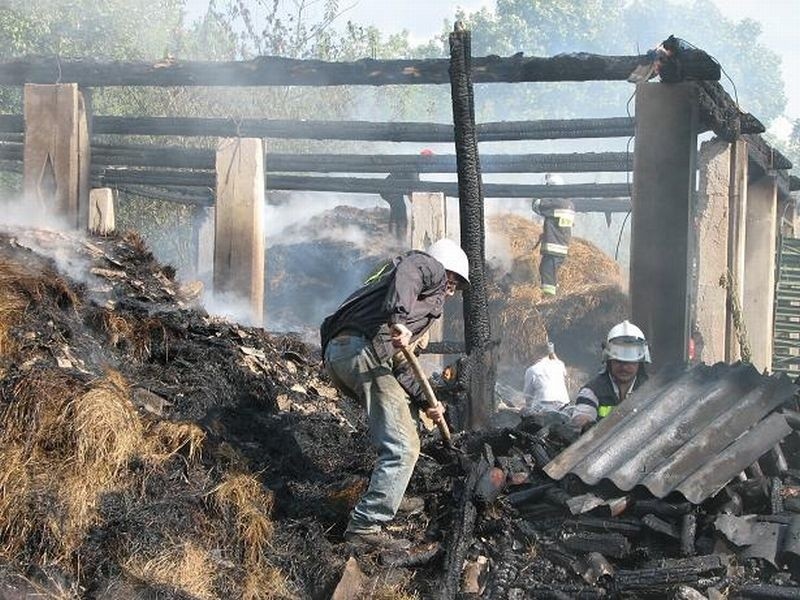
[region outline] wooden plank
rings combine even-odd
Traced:
[[[114,198],[113,190],[106,188],[91,189],[89,197],[88,226],[90,232],[99,235],[107,235],[114,232],[116,228],[115,223]]]
[[[128,86],[249,86],[276,85],[281,86],[396,85],[449,84],[448,59],[362,60],[351,62],[332,62],[271,56],[262,56],[248,61],[193,61],[165,60],[154,63],[140,62],[104,61],[89,58],[69,59],[61,57],[28,57],[0,63],[0,85],[49,84],[59,81],[76,83],[83,87]],[[471,68],[472,81],[478,83],[552,81],[625,81],[636,67],[653,61],[646,55],[609,56],[585,53],[564,54],[551,57],[525,57],[520,53],[510,57],[491,56],[473,58]],[[701,51],[685,58],[680,65],[686,79],[720,80],[720,66]]]
[[[216,200],[215,211],[214,292],[229,304],[239,299],[246,301],[250,311],[250,324],[261,326],[263,319],[265,246],[264,233],[264,201],[265,195],[263,146],[261,140],[250,138],[221,139],[217,155]]]
[[[80,141],[83,121],[85,128],[85,114],[77,85],[73,84],[54,85],[26,85],[24,93],[24,109],[26,128],[23,185],[26,197],[38,203],[36,210],[63,218],[72,227],[78,228],[82,224],[79,211],[80,206],[88,207],[88,198],[82,200],[81,192],[88,194],[88,186],[81,187]]]

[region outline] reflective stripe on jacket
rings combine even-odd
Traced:
[[[541,253],[548,254],[567,256],[575,214],[574,206],[569,199],[557,198],[542,199],[537,212],[544,217]]]
[[[609,415],[620,402],[618,391],[612,381],[608,371],[604,371],[586,383],[579,391],[574,405],[596,410],[596,419],[602,419]],[[635,380],[629,391],[628,396],[647,381],[647,376],[643,368],[640,368]]]
[[[357,333],[370,340],[375,353],[380,361],[390,364],[397,380],[419,406],[425,406],[425,399],[420,385],[408,364],[392,360],[398,351],[392,344],[390,326],[396,323],[404,324],[412,333],[411,343],[416,343],[430,327],[435,320],[441,317],[446,296],[446,272],[441,263],[424,252],[412,251],[396,258],[388,269],[384,268],[342,303],[337,310],[323,321],[320,330],[323,357],[328,343],[340,333]]]

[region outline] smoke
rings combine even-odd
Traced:
[[[210,315],[238,323],[247,326],[261,325],[255,322],[253,311],[251,307],[249,299],[243,297],[236,294],[216,292],[207,294],[204,298],[203,303],[203,307]]]
[[[265,212],[265,225],[266,247],[277,241],[282,243],[291,242],[295,234],[291,228],[305,223],[314,217],[324,213],[340,205],[346,204],[363,208],[370,208],[378,206],[384,206],[385,202],[377,196],[370,197],[334,194],[326,192],[294,192],[286,195],[287,199],[279,204],[267,204]],[[346,235],[357,237],[355,230]]]
[[[87,238],[84,233],[72,226],[64,216],[55,214],[52,207],[41,201],[27,196],[18,196],[0,199],[0,208],[3,212],[2,230],[14,237],[17,244],[23,246],[40,255],[53,260],[58,271],[75,281],[88,284],[96,284],[99,279],[90,273],[91,264],[87,257],[76,253],[74,249],[75,244],[85,243]]]

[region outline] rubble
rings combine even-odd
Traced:
[[[656,495],[642,485],[616,487],[607,477],[588,483],[569,471],[554,479],[546,472],[614,426],[600,424],[582,438],[556,415],[538,412],[514,426],[453,435],[457,453],[444,446],[435,430],[423,434],[423,451],[404,504],[389,533],[412,540],[414,550],[403,555],[369,554],[342,541],[347,515],[367,483],[373,459],[361,408],[336,393],[322,370],[318,350],[289,335],[274,335],[209,316],[174,278],[172,270],[156,263],[136,235],[87,239],[48,231],[19,230],[0,234],[0,570],[0,597],[163,598],[790,598],[799,596],[800,462],[796,389],[784,383],[749,426],[774,418],[791,428],[754,464],[737,463],[733,478],[691,501],[673,488]],[[772,379],[746,372],[739,376],[749,387],[727,387],[727,404],[717,398],[720,414],[735,413],[747,393]],[[676,381],[742,372],[745,367],[700,367],[700,371],[661,383],[665,394]],[[637,464],[639,449],[653,446],[633,443],[624,459]],[[696,457],[703,464],[719,455],[706,449]],[[720,429],[732,444],[739,433]]]

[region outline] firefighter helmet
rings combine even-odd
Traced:
[[[469,283],[469,264],[468,259],[464,251],[457,243],[450,239],[446,238],[442,238],[434,243],[428,248],[427,253],[441,263],[445,269],[454,273],[460,277],[464,282]]]
[[[627,362],[651,362],[648,343],[641,329],[635,325],[626,320],[610,328],[603,350],[603,357],[605,361],[611,359]]]

